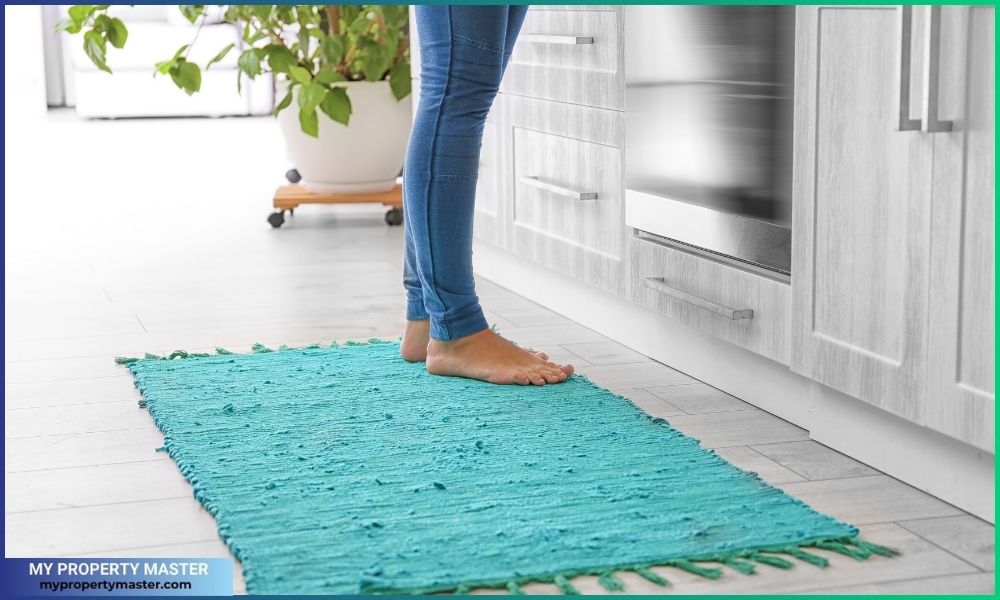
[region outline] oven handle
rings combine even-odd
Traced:
[[[540,189],[544,190],[566,197],[581,201],[598,199],[599,194],[596,192],[581,192],[553,184],[542,181],[537,176],[520,176],[519,181],[524,184]]]
[[[589,45],[594,43],[594,38],[589,36],[552,35],[540,34],[521,34],[518,39],[529,42],[540,43],[568,45]]]
[[[747,320],[753,318],[755,312],[751,309],[735,309],[700,298],[679,290],[668,285],[664,278],[648,277],[643,279],[645,286],[652,290],[682,301],[686,303],[732,320]]]
[[[896,79],[897,87],[896,101],[897,131],[921,131],[921,119],[910,119],[910,93],[912,58],[912,6],[906,5],[901,5],[897,7],[898,19],[898,45],[899,53],[897,63]]]

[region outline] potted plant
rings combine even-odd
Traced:
[[[385,191],[393,187],[402,163],[411,123],[411,103],[402,101],[411,91],[408,30],[408,9],[406,5],[232,5],[221,8],[187,4],[178,8],[192,24],[203,25],[209,17],[241,28],[241,45],[228,44],[203,66],[208,69],[234,51],[238,52],[237,65],[241,75],[253,78],[270,71],[275,77],[279,101],[275,109],[289,155],[307,189],[318,192],[357,193]],[[59,27],[71,34],[82,34],[85,53],[98,68],[111,73],[106,60],[109,47],[123,49],[129,36],[125,23],[108,13],[109,5],[73,5]],[[188,95],[200,89],[202,67],[189,59],[190,43],[179,48],[173,56],[155,65],[155,73],[167,76]]]

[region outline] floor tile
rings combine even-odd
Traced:
[[[699,439],[702,445],[709,448],[718,448],[732,446],[747,446],[757,444],[782,442],[808,439],[808,433],[804,430],[772,415],[760,410],[739,411],[678,416],[669,419],[672,425],[686,434]]]
[[[136,462],[62,469],[53,469],[5,474],[5,512],[10,513],[163,499],[189,497],[192,493],[191,485],[182,476],[172,460],[152,460]]]
[[[665,401],[640,388],[628,388],[626,389],[616,389],[611,391],[628,399],[635,405],[651,416],[654,417],[666,418],[686,414],[676,407]]]
[[[650,392],[690,414],[698,414],[737,411],[744,410],[754,410],[753,406],[704,383],[695,383],[690,385],[679,385],[647,388]]]
[[[70,555],[146,545],[151,546],[210,540],[217,536],[215,523],[210,514],[192,497],[185,498],[6,514],[5,556],[33,557],[37,556]]]
[[[790,494],[801,499],[815,508],[848,522],[857,525],[959,515],[963,513],[958,509],[946,503],[886,475],[871,476],[832,480],[812,481],[784,484],[779,486]]]
[[[139,407],[137,401],[129,399],[124,401],[14,409],[5,410],[5,423],[6,439],[26,437],[121,430],[155,426],[147,410]]]
[[[817,442],[811,441],[804,441],[762,445],[755,445],[754,449],[782,465],[810,480],[834,479],[881,474],[880,472]]]
[[[743,446],[734,446],[732,447],[720,448],[716,450],[717,454],[732,464],[744,470],[756,473],[762,479],[772,485],[802,481],[806,481],[803,477],[791,471],[749,447]]]
[[[595,383],[609,389],[646,388],[695,382],[692,378],[660,363],[650,362],[615,365],[584,366],[579,371]]]
[[[964,515],[951,517],[904,521],[898,524],[986,571],[993,571],[995,559],[995,530],[994,526],[973,516]]]
[[[565,349],[595,365],[612,365],[649,362],[649,358],[642,354],[630,349],[623,345],[612,341],[580,343],[562,345]]]

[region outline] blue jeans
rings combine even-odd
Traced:
[[[404,285],[407,295],[407,320],[430,320],[430,334],[436,340],[452,340],[474,334],[488,327],[476,293],[472,267],[472,231],[479,158],[485,120],[492,104],[526,12],[527,6],[487,6],[419,5],[414,8],[420,40],[421,68],[420,95],[404,167],[405,252]]]

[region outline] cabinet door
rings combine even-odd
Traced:
[[[917,422],[926,393],[924,370],[926,366],[931,192],[933,135],[899,130],[900,8],[876,6],[814,6],[797,8],[792,288],[793,302],[791,369],[812,379]],[[915,72],[921,53],[913,52]]]
[[[483,138],[480,153],[479,169],[476,192],[475,207],[474,236],[478,239],[503,247],[507,247],[507,223],[510,219],[510,207],[509,196],[506,192],[504,173],[506,168],[502,131],[504,119],[504,97],[498,94],[484,126]]]
[[[935,134],[932,238],[928,388],[926,425],[993,453],[995,404],[994,369],[995,286],[994,263],[995,176],[994,167],[994,6],[957,7],[942,8],[940,78],[940,119],[953,121],[952,132]]]
[[[510,197],[510,247],[516,253],[579,280],[619,294],[625,294],[628,279],[624,266],[626,230],[624,219],[622,160],[623,115],[619,112],[503,94],[506,99],[503,141],[508,166],[504,173]]]

